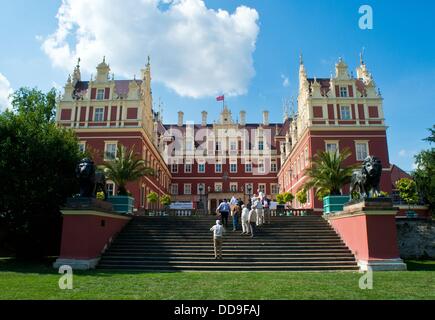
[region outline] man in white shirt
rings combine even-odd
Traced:
[[[249,222],[248,217],[249,219],[249,212],[250,212],[248,208],[244,205],[242,207],[242,218],[241,216],[242,224],[242,235],[249,234],[250,229]]]
[[[264,201],[263,200],[265,196],[265,194],[259,189],[257,190],[258,196],[260,199],[260,201]]]
[[[262,200],[259,197],[254,203],[253,208],[254,208],[256,212],[257,220],[256,222],[257,226],[262,226],[264,222],[264,216]]]
[[[214,247],[215,259],[222,259],[222,249],[223,237],[224,229],[222,225],[220,220],[216,220],[216,225],[215,225],[209,230],[213,232]]]
[[[257,218],[257,214],[255,209],[252,209],[249,213],[248,219],[249,225],[249,230],[251,234],[251,238],[254,238],[256,225]]]

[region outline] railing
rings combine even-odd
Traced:
[[[312,216],[314,211],[311,209],[295,209],[289,208],[291,209],[281,209],[271,210],[271,216],[277,216],[275,217],[282,216]]]
[[[139,216],[160,217],[172,217],[193,216],[204,216],[208,214],[205,210],[195,209],[146,209],[136,213],[135,215]]]

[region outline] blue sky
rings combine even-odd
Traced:
[[[434,23],[435,3],[429,0],[401,1],[314,0],[310,1],[246,0],[205,0],[208,9],[224,9],[231,14],[241,5],[255,9],[259,17],[257,22],[259,29],[252,55],[255,74],[246,84],[246,94],[227,98],[227,103],[236,116],[241,109],[248,110],[248,121],[261,121],[261,110],[268,109],[271,113],[271,121],[282,120],[282,98],[297,97],[298,53],[303,52],[305,65],[309,76],[328,77],[334,69],[334,64],[341,55],[353,71],[357,67],[360,49],[365,46],[365,60],[384,98],[384,109],[388,127],[390,161],[408,171],[412,169],[413,155],[429,145],[421,140],[428,135],[427,129],[435,123],[435,58]],[[70,71],[55,65],[42,47],[43,39],[56,31],[58,24],[56,17],[61,1],[45,0],[35,1],[17,0],[2,3],[0,36],[3,41],[0,52],[0,73],[8,79],[13,90],[22,86],[38,87],[46,91],[54,85],[63,85]],[[187,119],[199,122],[201,110],[208,109],[210,120],[217,119],[221,105],[216,103],[213,95],[200,98],[182,97],[174,90],[163,83],[156,81],[153,85],[154,100],[161,98],[164,104],[164,117],[166,122],[176,122],[176,111],[183,110]],[[363,3],[371,5],[374,12],[374,30],[361,30],[358,26],[359,15],[358,10]],[[191,63],[183,68],[195,68],[195,64]],[[283,86],[284,78],[288,78],[288,86]],[[84,72],[84,78],[90,78],[89,72]],[[137,70],[144,66],[136,62]],[[101,51],[100,56],[109,54]],[[141,49],[148,50],[145,44]]]

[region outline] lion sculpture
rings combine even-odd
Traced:
[[[378,197],[381,196],[380,185],[380,180],[382,172],[382,165],[380,160],[376,157],[372,156],[368,156],[363,162],[362,168],[354,171],[351,180],[350,189],[350,193],[352,196],[354,192],[357,192],[362,199],[369,198],[370,196],[374,196]]]
[[[105,176],[103,172],[96,171],[96,167],[93,161],[88,158],[83,158],[79,163],[76,168],[76,176],[79,181],[80,189],[80,197],[96,198],[97,192],[104,192],[104,200],[107,200],[106,181]]]

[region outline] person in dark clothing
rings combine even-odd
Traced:
[[[244,204],[244,203],[241,198],[239,198],[237,204],[241,209],[242,207]]]

